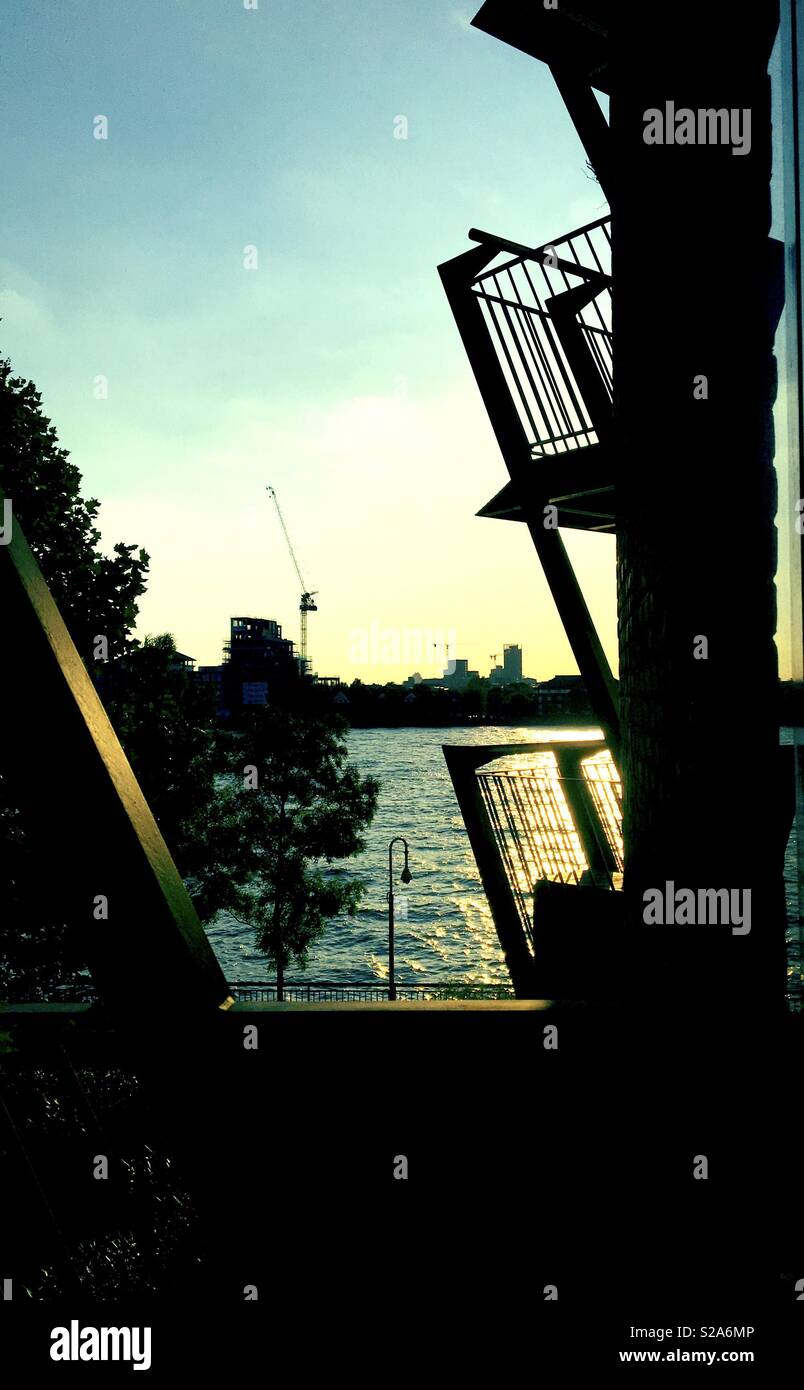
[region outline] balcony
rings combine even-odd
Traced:
[[[622,787],[610,753],[601,740],[567,739],[562,741],[505,745],[445,745],[443,751],[512,981],[519,996],[574,997],[569,960],[574,947],[562,927],[582,906],[592,904],[613,922],[617,919],[623,870]],[[547,952],[551,956],[549,988],[542,972]]]
[[[614,484],[609,442],[613,389],[609,217],[605,217],[532,251],[476,230],[469,233],[493,258],[493,263],[451,293],[472,296],[480,308],[482,320],[532,463],[528,493],[536,510],[555,505],[559,527],[609,532],[614,531]],[[477,514],[487,517],[525,522],[529,512],[519,483],[509,482]],[[485,398],[491,384],[470,339],[465,344]]]
[[[442,282],[510,478],[477,515],[527,524],[589,696],[616,762],[619,755],[619,717],[616,684],[559,532],[563,528],[602,533],[614,532],[616,513],[616,472],[612,454],[613,364],[610,218],[606,216],[533,249],[473,228],[468,237],[478,245],[438,267]]]

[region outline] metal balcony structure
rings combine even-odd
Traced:
[[[610,34],[617,9],[611,0],[574,0],[572,7],[549,7],[542,4],[523,5],[520,0],[485,0],[471,22],[473,27],[547,64],[607,199],[612,197],[611,137],[608,123],[595,96],[595,90],[609,95],[612,86]]]
[[[614,531],[614,493],[610,458],[606,446],[613,394],[609,217],[605,217],[532,252],[502,259],[477,276],[471,290],[478,298],[524,432],[529,440],[539,490],[556,509],[558,526],[587,530]],[[525,517],[514,489],[509,483],[478,514],[522,521]],[[489,246],[512,245],[473,230],[469,236]]]
[[[611,246],[608,216],[533,248],[473,228],[468,235],[478,245],[438,267],[442,282],[509,474],[509,481],[480,509],[479,516],[526,523],[592,703],[616,763],[619,758],[619,718],[616,683],[560,535],[560,527],[611,534],[615,529],[616,479],[611,440],[613,383]]]
[[[623,887],[622,787],[610,753],[600,740],[567,740],[552,742],[499,745],[444,745],[443,752],[514,989],[520,997],[533,997],[539,990],[544,941],[548,942],[555,966],[557,951],[551,932],[556,916],[551,900],[544,904],[544,888],[598,890],[609,894]],[[568,932],[558,942],[564,980],[573,943]],[[609,915],[616,916],[617,905],[612,903]]]

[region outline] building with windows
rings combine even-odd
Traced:
[[[230,638],[224,645],[224,655],[220,680],[222,707],[233,713],[244,707],[266,705],[273,691],[285,688],[298,677],[298,664],[295,657],[293,642],[282,637],[282,628],[275,620],[258,617],[233,617],[230,621]]]
[[[223,695],[223,669],[221,665],[202,665],[197,668],[194,674],[197,682],[204,686],[212,688],[214,694],[216,713],[220,716],[226,713]]]
[[[583,679],[580,675],[556,675],[551,678],[538,684],[535,692],[538,714],[548,718],[569,715],[585,716],[591,713],[587,694]]]
[[[521,682],[523,678],[522,651],[521,646],[512,644],[506,644],[503,650],[503,668],[505,683]]]

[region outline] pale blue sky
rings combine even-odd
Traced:
[[[400,679],[416,642],[403,634],[452,628],[460,654],[484,671],[504,642],[522,641],[527,673],[543,677],[575,667],[524,529],[472,516],[506,477],[436,273],[438,262],[465,249],[472,224],[536,245],[603,214],[606,205],[546,67],[467,27],[478,6],[428,0],[263,0],[250,12],[240,0],[22,0],[6,11],[0,131],[6,195],[0,242],[0,344],[18,372],[35,380],[62,440],[102,504],[104,540],[138,541],[154,556],[141,631],[173,630],[180,647],[202,661],[218,661],[230,613],[275,616],[296,639],[298,587],[263,487],[276,486],[310,586],[320,590],[320,611],[311,618],[311,649],[318,670],[350,677]],[[569,538],[612,659],[614,655],[613,542],[608,538]],[[388,643],[363,667],[358,631],[402,633],[398,666]],[[108,141],[93,139],[95,116],[108,117]],[[246,245],[258,247],[259,269],[242,268]],[[93,382],[108,377],[109,399],[95,400]],[[408,140],[393,138],[398,115],[408,118]]]

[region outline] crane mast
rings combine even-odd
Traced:
[[[307,620],[308,613],[318,611],[314,599],[317,591],[308,592],[274,488],[269,485],[266,489],[272,498],[292,562],[296,572],[301,590],[300,605],[300,652],[299,663],[302,674],[307,674],[309,670]]]

